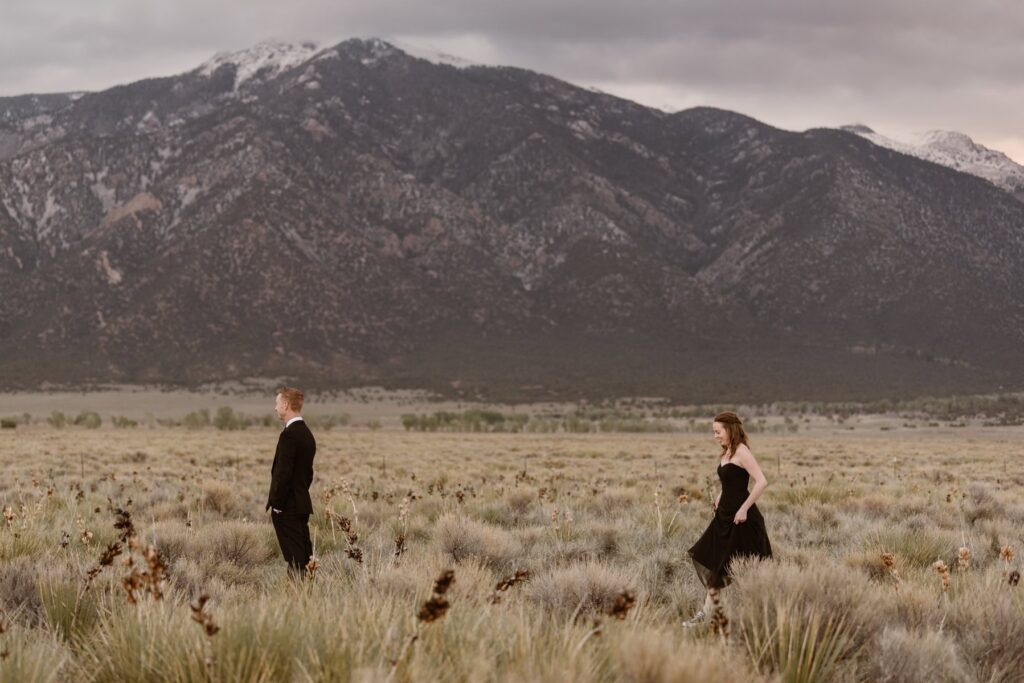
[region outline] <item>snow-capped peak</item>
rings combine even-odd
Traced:
[[[482,65],[438,50],[431,46],[427,45],[414,45],[401,41],[389,40],[391,45],[412,57],[425,60],[433,64],[452,66],[460,69]]]
[[[311,42],[290,43],[271,40],[262,42],[250,48],[230,53],[219,53],[199,67],[199,72],[205,76],[211,76],[217,69],[229,63],[236,66],[235,86],[236,90],[244,83],[266,69],[269,76],[273,77],[288,69],[299,65],[311,58],[319,51],[317,45]]]
[[[913,135],[903,140],[897,140],[877,133],[862,124],[842,126],[842,129],[865,138],[877,145],[926,160],[986,179],[1024,200],[1024,167],[1011,159],[1006,154],[981,145],[965,134],[955,131],[933,130]]]

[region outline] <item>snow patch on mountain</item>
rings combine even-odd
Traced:
[[[272,78],[289,69],[299,65],[312,58],[318,51],[317,45],[311,42],[305,42],[298,44],[275,41],[264,41],[250,48],[230,53],[219,53],[198,68],[199,74],[209,77],[223,66],[230,64],[236,66],[235,83],[234,87],[236,91],[246,82],[250,80],[258,74],[265,73],[267,77]]]
[[[437,50],[431,46],[425,45],[415,45],[399,41],[391,40],[390,45],[403,52],[408,56],[424,60],[436,65],[441,65],[452,66],[461,69],[484,65],[477,63]]]
[[[988,180],[997,186],[1021,197],[1024,193],[1024,167],[1011,159],[1004,153],[986,147],[976,142],[967,135],[956,131],[933,130],[912,135],[903,140],[894,139],[880,134],[861,124],[842,126],[842,130],[856,134],[879,146],[935,163]]]

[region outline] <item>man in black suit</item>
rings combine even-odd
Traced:
[[[304,399],[303,391],[285,386],[276,395],[275,412],[286,425],[279,438],[272,468],[272,477],[266,509],[270,511],[278,541],[290,570],[302,575],[313,553],[308,524],[309,518],[313,511],[309,490],[313,477],[313,462],[316,450],[316,441],[300,414]]]

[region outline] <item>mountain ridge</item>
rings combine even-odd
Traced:
[[[931,130],[917,134],[908,141],[900,141],[884,136],[861,124],[840,127],[841,129],[860,135],[878,145],[986,179],[1024,202],[1024,165],[1019,164],[1002,152],[988,148],[961,132],[944,130]]]
[[[88,94],[53,112],[51,121],[16,128],[18,152],[0,160],[0,319],[0,338],[23,352],[0,363],[6,385],[103,380],[195,383],[236,377],[289,375],[323,385],[375,383],[524,398],[656,391],[681,397],[848,398],[988,389],[1017,381],[1024,301],[1024,205],[985,181],[875,146],[857,135],[836,130],[783,131],[737,113],[706,107],[669,114],[520,68],[435,65],[377,40],[351,40],[320,51],[283,69],[255,69],[239,82],[239,65],[222,58],[216,66]],[[715,363],[733,363],[738,377],[723,380]]]

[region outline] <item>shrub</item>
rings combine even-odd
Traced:
[[[455,562],[471,557],[479,560],[496,569],[503,570],[509,569],[520,552],[519,544],[511,534],[503,528],[472,520],[449,512],[438,519],[435,528],[435,538],[440,549]]]
[[[335,415],[319,415],[304,417],[305,420],[310,428],[316,430],[318,429],[328,431],[337,426],[347,426],[350,422],[350,416],[345,413]]]
[[[967,665],[974,669],[974,679],[994,683],[1009,683],[1020,680],[1020,675],[1024,668],[1024,599],[1016,590],[1008,597],[1003,586],[994,587],[990,584],[978,587],[978,593],[967,599],[956,600],[953,609],[948,613],[950,630],[955,633]]]
[[[53,411],[47,419],[47,423],[56,428],[63,428],[67,423],[67,418],[63,412],[57,411]]]
[[[42,613],[39,592],[36,587],[36,582],[40,569],[31,557],[21,556],[11,559],[6,558],[0,564],[0,615],[21,612],[30,624],[35,625],[42,619]]]
[[[879,556],[885,552],[894,552],[899,560],[905,561],[911,566],[927,568],[938,558],[943,558],[956,553],[957,544],[936,532],[924,530],[912,530],[901,527],[884,529],[866,540],[865,551],[874,556]]]
[[[256,525],[251,523],[231,521],[204,526],[197,534],[195,551],[200,555],[218,561],[246,567],[252,567],[268,561],[278,552],[268,544],[274,538],[271,529],[265,525]]]
[[[635,582],[633,577],[605,564],[593,562],[579,562],[567,567],[556,569],[548,573],[537,576],[529,586],[529,597],[550,611],[566,615],[591,611],[602,613],[608,612],[617,598],[624,590],[632,589]]]
[[[215,511],[225,516],[229,516],[237,512],[240,506],[238,497],[231,486],[225,482],[217,481],[208,481],[203,484],[203,502],[206,507]]]
[[[83,411],[75,418],[74,423],[76,426],[80,426],[91,429],[99,428],[102,424],[102,419],[98,413],[91,411]]]
[[[230,407],[226,406],[221,406],[217,411],[213,420],[213,426],[220,430],[236,430],[245,429],[248,425],[242,416],[238,414]]]
[[[189,429],[198,429],[211,426],[211,419],[209,410],[205,408],[188,413],[183,419],[181,424]]]
[[[146,543],[152,543],[158,550],[166,562],[172,563],[178,558],[189,553],[190,534],[183,522],[176,520],[161,520],[149,526],[143,534]]]
[[[922,680],[937,683],[956,683],[970,679],[959,656],[954,642],[944,633],[932,631],[913,632],[901,627],[886,627],[872,644],[867,663],[868,680],[884,683],[917,683]]]

